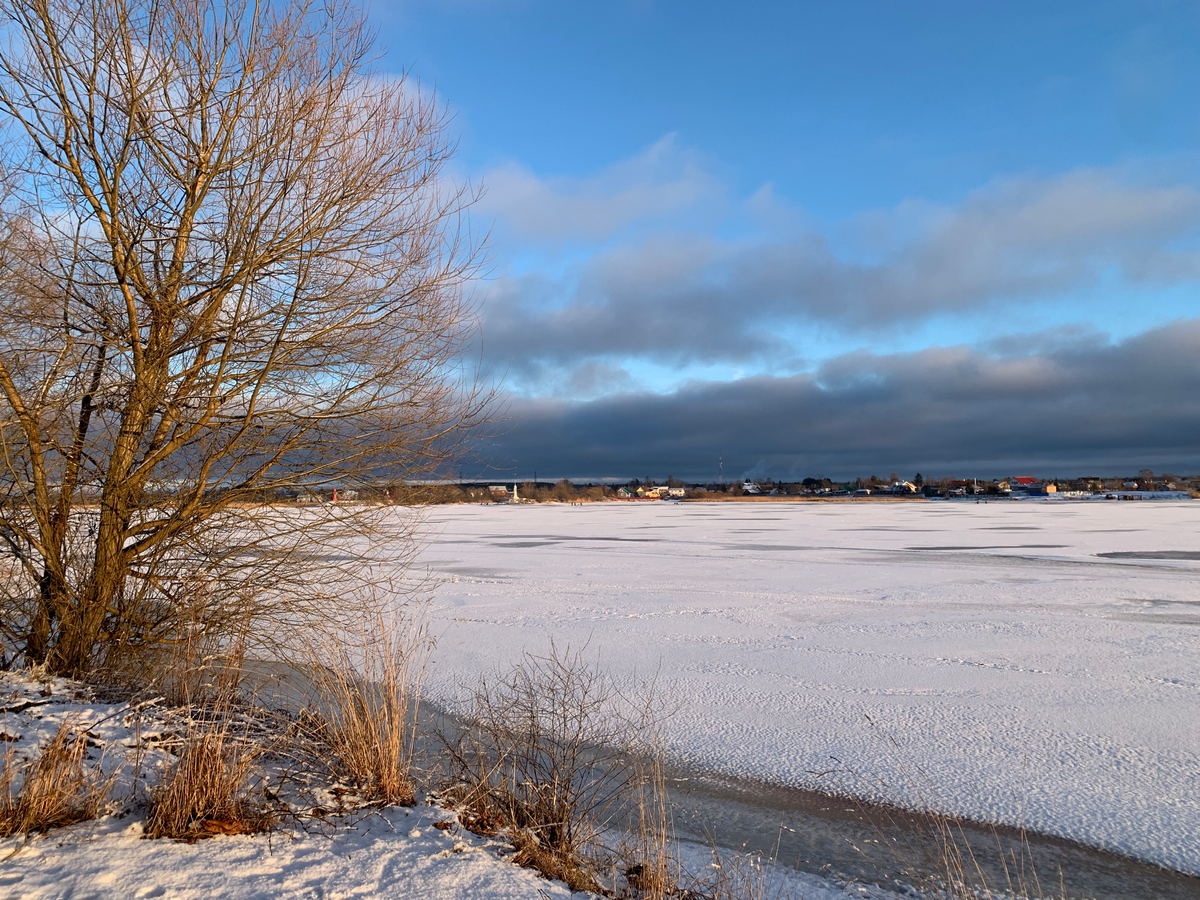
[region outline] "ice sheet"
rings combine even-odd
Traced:
[[[430,513],[423,565],[445,581],[434,594],[439,642],[432,666],[432,691],[442,698],[457,698],[478,675],[550,644],[583,646],[616,672],[658,677],[679,709],[667,727],[672,752],[718,770],[801,786],[833,789],[1027,827],[1200,874],[1200,565],[1200,503],[1034,502],[848,503],[631,503],[439,507]]]

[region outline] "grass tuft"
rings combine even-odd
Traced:
[[[432,641],[428,629],[425,605],[416,605],[406,610],[377,613],[370,628],[364,627],[356,641],[339,634],[318,650],[310,679],[315,690],[309,706],[318,723],[318,734],[331,750],[340,773],[352,781],[360,797],[372,805],[414,805],[415,789],[412,771],[418,707]]]
[[[257,745],[243,736],[234,733],[226,705],[221,705],[212,721],[192,723],[183,739],[176,763],[152,792],[144,836],[148,838],[168,838],[189,843],[219,834],[241,834],[268,831],[274,826],[275,817],[265,803],[256,764],[261,753]]]
[[[66,826],[96,817],[105,804],[111,783],[100,768],[87,766],[88,736],[73,719],[62,723],[55,734],[33,761],[22,765],[18,763],[12,749],[6,754],[3,771],[0,775],[0,837]],[[21,783],[19,790],[14,789],[18,779]]]

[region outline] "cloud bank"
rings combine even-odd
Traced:
[[[786,478],[922,472],[926,475],[1005,475],[1030,471],[1047,476],[1135,472],[1142,467],[1188,475],[1200,471],[1200,319],[1182,320],[1115,344],[1095,334],[1036,335],[1027,348],[1010,345],[1000,350],[961,346],[887,355],[856,353],[829,360],[811,373],[785,377],[760,376],[729,382],[691,383],[669,394],[626,393],[589,401],[514,398],[505,432],[489,450],[495,468],[527,478],[535,468],[541,476],[591,478],[673,475],[692,480],[715,480],[718,453],[723,454],[727,479],[750,473]]]

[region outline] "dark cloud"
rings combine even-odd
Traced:
[[[1079,172],[1053,180],[1010,181],[976,193],[955,209],[904,208],[864,217],[860,230],[872,234],[872,261],[865,262],[837,253],[823,235],[814,233],[736,241],[699,234],[676,234],[607,249],[558,278],[534,274],[497,281],[485,306],[483,326],[487,354],[522,376],[530,365],[574,366],[587,359],[646,359],[660,364],[778,362],[796,352],[785,331],[811,323],[853,334],[918,324],[931,318],[1062,296],[1089,287],[1105,276],[1129,285],[1168,285],[1200,280],[1200,192],[1189,186],[1129,187],[1105,173]]]
[[[624,394],[581,403],[514,398],[506,433],[490,450],[498,468],[515,466],[516,474],[592,478],[673,475],[693,480],[713,480],[718,452],[724,455],[727,477],[751,471],[787,478],[902,473],[997,475],[1030,472],[1044,476],[1135,472],[1143,466],[1182,474],[1200,472],[1200,318],[1170,324],[1116,344],[1085,334],[1033,335],[1025,348],[1014,339],[1001,348],[947,347],[893,355],[857,353],[832,359],[814,372],[790,377],[759,377],[724,383],[693,383],[671,394]]]

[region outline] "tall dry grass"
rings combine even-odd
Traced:
[[[204,587],[197,584],[193,601],[173,640],[163,642],[150,658],[149,683],[186,723],[182,735],[172,749],[176,757],[151,790],[144,834],[147,838],[168,838],[189,843],[218,834],[252,833],[270,830],[276,817],[266,801],[264,774],[258,763],[266,751],[262,734],[258,733],[240,690],[245,662],[245,627],[207,629],[202,620],[206,606]]]
[[[316,644],[311,652],[309,712],[318,724],[318,736],[331,750],[336,771],[351,781],[362,800],[379,805],[412,805],[415,801],[413,759],[417,728],[417,716],[429,653],[433,644],[428,624],[428,605],[422,601],[375,610],[356,634],[341,632],[330,634]]]
[[[276,819],[266,800],[265,783],[258,764],[263,752],[261,745],[248,734],[246,724],[236,715],[232,700],[227,695],[208,708],[190,710],[188,728],[177,748],[177,760],[167,768],[157,786],[152,789],[144,834],[148,838],[167,838],[189,842],[219,834],[253,833],[270,830]]]
[[[105,805],[112,781],[99,766],[87,766],[88,736],[77,719],[63,722],[50,740],[30,762],[21,764],[12,749],[6,753],[0,779],[0,837],[64,826],[96,817]]]
[[[910,847],[916,845],[928,868],[933,868],[934,874],[917,879],[920,891],[931,900],[1068,900],[1060,872],[1059,884],[1044,886],[1032,856],[1030,845],[1022,832],[1018,846],[1005,852],[997,832],[993,829],[1000,869],[999,875],[984,866],[963,826],[958,820],[934,811],[926,811],[927,824],[916,830],[908,842]]]
[[[701,876],[692,878],[686,892],[687,896],[701,900],[792,900],[794,895],[782,870],[775,859],[765,859],[758,855],[723,851],[713,845],[711,852],[712,861],[708,869]]]
[[[643,900],[666,900],[680,895],[684,879],[682,867],[675,848],[674,814],[668,791],[663,752],[656,731],[644,736],[648,751],[632,760],[635,771],[630,781],[621,838],[616,853],[617,870],[611,880],[610,887],[617,895],[633,892]]]
[[[868,715],[866,720],[898,762],[900,770],[916,798],[917,816],[882,811],[887,825],[902,837],[891,838],[880,829],[880,843],[889,847],[895,859],[910,872],[914,884],[928,900],[1068,900],[1060,870],[1057,884],[1044,884],[1034,859],[1031,846],[1022,828],[1016,841],[1002,841],[1000,831],[993,826],[990,830],[990,841],[996,847],[994,856],[988,846],[985,860],[961,819],[942,813],[932,780],[922,768],[906,759],[900,742]],[[988,859],[998,860],[999,865],[988,863]]]
[[[474,693],[462,732],[445,740],[452,787],[446,794],[460,807],[460,819],[470,827],[505,830],[517,851],[515,861],[565,882],[574,890],[598,891],[606,873],[623,866],[625,879],[647,884],[662,897],[668,890],[669,863],[663,826],[667,817],[664,794],[643,793],[635,839],[625,844],[635,852],[630,860],[614,859],[607,842],[620,828],[647,783],[644,762],[656,748],[646,737],[657,733],[653,692],[620,684],[586,657],[584,651],[560,650],[552,644],[548,656],[526,655],[511,671],[481,681]]]

